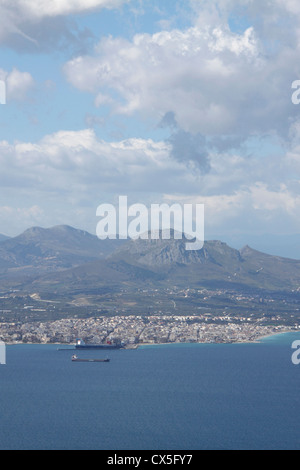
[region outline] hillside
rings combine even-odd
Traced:
[[[201,251],[186,251],[185,240],[130,241],[125,243],[112,241],[101,242],[90,234],[67,227],[56,227],[52,229],[31,229],[15,239],[8,240],[0,244],[0,259],[2,266],[0,277],[1,304],[0,311],[0,321],[40,321],[74,317],[83,318],[106,315],[158,315],[207,315],[211,318],[232,317],[258,320],[265,318],[264,322],[281,320],[281,324],[294,324],[300,310],[300,261],[277,257],[256,251],[247,246],[241,250],[237,250],[220,241],[206,241]],[[11,267],[3,268],[4,263]]]
[[[11,237],[5,236],[7,235],[0,234],[0,243],[1,243],[9,239]]]
[[[197,288],[201,287],[235,289],[264,289],[273,291],[298,289],[300,285],[300,261],[287,259],[264,254],[247,247],[238,251],[219,241],[207,241],[201,251],[185,251],[185,240],[164,240],[150,241],[138,240],[128,242],[108,256],[105,260],[94,261],[63,272],[40,278],[35,281],[35,286],[40,288],[60,286],[64,292],[74,290],[83,292],[88,285],[90,290],[96,290],[98,286],[113,286],[117,289],[121,289],[125,285],[130,285],[137,288],[147,283],[157,287],[170,286]]]
[[[21,280],[22,275],[29,275],[38,276],[46,272],[54,272],[71,268],[88,263],[94,260],[106,257],[117,246],[117,241],[108,241],[104,243],[94,236],[84,231],[78,230],[68,226],[58,226],[53,228],[47,229],[36,227],[27,230],[22,234],[16,237],[5,240],[0,243],[0,274],[5,275],[9,278],[18,276]]]

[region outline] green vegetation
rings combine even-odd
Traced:
[[[33,229],[18,237],[0,243],[0,284],[2,292],[0,296],[0,322],[54,321],[63,318],[81,318],[111,316],[126,316],[171,315],[196,316],[203,315],[206,321],[218,322],[227,317],[266,324],[298,325],[300,318],[300,261],[281,258],[260,253],[247,247],[239,252],[218,241],[208,241],[200,252],[186,252],[184,240],[132,241],[122,245],[101,242],[91,235],[66,227],[57,227],[51,230]],[[14,266],[8,267],[9,262]]]

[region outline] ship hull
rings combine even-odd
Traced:
[[[111,361],[108,359],[103,359],[105,360],[97,359],[72,359],[72,362],[85,363],[108,363]]]
[[[115,345],[76,345],[76,350],[108,350],[119,349],[121,348]]]

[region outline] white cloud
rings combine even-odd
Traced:
[[[9,205],[7,206],[0,206],[0,219],[1,233],[10,236],[15,236],[20,234],[23,230],[33,226],[40,226],[42,222],[45,215],[43,210],[37,205],[33,206],[22,207]]]
[[[0,157],[1,171],[0,180],[2,188],[7,187],[15,187],[26,189],[29,185],[37,191],[57,191],[72,195],[77,194],[79,198],[94,195],[98,192],[110,191],[115,193],[121,190],[127,192],[148,190],[149,192],[157,190],[167,176],[172,176],[176,181],[168,183],[174,189],[179,181],[184,180],[184,165],[175,162],[170,158],[168,145],[163,142],[155,142],[151,140],[135,139],[109,143],[98,139],[93,130],[85,130],[76,132],[63,131],[45,137],[37,143],[23,142],[17,142],[12,145],[4,141],[0,142]]]
[[[300,196],[294,194],[289,190],[285,184],[281,184],[279,189],[276,191],[268,189],[266,184],[261,183],[251,188],[252,204],[254,209],[256,210],[273,212],[282,211],[289,214],[293,214],[299,216],[300,212]]]
[[[0,7],[12,15],[13,11],[16,19],[18,12],[22,13],[22,17],[32,21],[46,17],[51,17],[81,13],[96,9],[107,8],[111,9],[116,8],[125,3],[128,0],[50,0],[52,1],[44,0],[14,0],[13,6],[11,0],[0,0]]]
[[[1,167],[0,182],[2,189],[2,208],[0,212],[0,224],[10,217],[21,222],[30,221],[46,225],[66,223],[91,230],[96,226],[95,211],[99,204],[115,202],[119,195],[128,195],[132,203],[159,203],[163,202],[204,203],[206,207],[206,230],[224,232],[224,228],[233,227],[252,231],[255,227],[267,231],[281,223],[281,228],[300,228],[300,200],[299,193],[300,181],[291,177],[297,169],[296,155],[297,151],[295,146],[292,161],[289,155],[279,164],[279,157],[271,155],[263,160],[252,158],[244,159],[238,155],[210,153],[211,170],[203,175],[192,162],[182,162],[172,159],[169,144],[148,139],[131,139],[115,142],[100,141],[93,130],[83,130],[78,132],[62,131],[45,137],[36,143],[26,142],[9,143],[4,141],[0,142],[0,163]],[[282,170],[287,164],[287,172]],[[20,210],[20,200],[24,209]],[[279,176],[273,177],[277,170]]]
[[[228,32],[224,33],[220,30],[202,31],[197,28],[191,28],[186,31],[161,32],[152,36],[146,34],[135,36],[132,42],[119,39],[108,38],[101,41],[96,50],[94,57],[80,57],[69,62],[65,68],[66,77],[77,88],[103,95],[106,88],[114,89],[123,99],[115,102],[113,109],[116,113],[131,114],[138,112],[151,115],[158,119],[171,110],[174,114],[179,125],[183,130],[203,133],[230,132],[237,121],[237,96],[234,105],[228,106],[230,98],[229,94],[234,83],[238,85],[236,91],[241,99],[246,91],[241,86],[250,70],[257,69],[260,65],[257,59],[256,41],[252,30],[248,30],[243,36],[238,37]],[[113,100],[113,96],[107,96],[106,100]],[[247,91],[253,95],[253,88]]]
[[[293,48],[281,47],[270,56],[267,46],[252,27],[240,34],[231,32],[226,25],[210,26],[196,26],[182,31],[178,30],[164,31],[153,35],[143,34],[136,35],[132,41],[118,38],[105,38],[98,44],[93,55],[76,57],[65,65],[65,74],[69,82],[80,90],[94,93],[96,105],[111,103],[111,109],[115,114],[132,115],[138,114],[158,122],[168,113],[173,113],[179,127],[187,132],[209,135],[233,135],[246,136],[276,132],[280,134],[288,133],[289,118],[294,117],[298,111],[291,105],[290,94],[291,83],[297,76],[297,64],[300,48],[296,43]]]
[[[4,196],[1,220],[11,211],[12,217],[21,217],[20,198],[24,201],[26,220],[39,216],[49,225],[61,222],[81,226],[85,220],[85,207],[92,213],[105,197],[122,194],[137,195],[133,202],[172,200],[184,202],[204,202],[207,208],[207,225],[216,228],[242,226],[245,230],[273,226],[275,231],[279,220],[286,229],[300,227],[300,206],[299,189],[300,153],[299,122],[290,130],[291,124],[298,118],[299,108],[291,104],[291,83],[299,77],[300,32],[298,15],[300,10],[297,2],[278,0],[273,2],[197,0],[193,2],[196,11],[193,24],[184,30],[170,29],[154,34],[136,34],[131,40],[109,37],[102,39],[91,55],[79,55],[65,65],[65,75],[70,83],[79,90],[93,93],[96,108],[109,107],[116,115],[133,116],[168,126],[173,134],[169,141],[157,142],[151,139],[133,138],[115,142],[99,140],[93,130],[63,131],[46,136],[37,142],[0,142],[0,181]],[[66,31],[66,15],[89,12],[92,8],[119,7],[124,0],[54,1],[50,2],[18,0],[14,2],[0,0],[0,44],[18,37],[38,46],[37,26],[46,43],[49,38],[50,26],[55,26],[53,34],[61,40],[60,32]],[[16,70],[10,72],[0,71],[8,86],[9,99],[24,100],[34,84],[32,75]],[[278,135],[290,143],[286,157],[265,145],[265,152],[247,154],[250,147],[238,147],[247,139],[259,146],[259,138],[266,135]],[[241,13],[240,5],[247,7],[245,27],[234,33],[228,26],[228,18]],[[89,121],[105,119],[100,111],[98,117],[86,116]],[[70,213],[78,215],[78,222],[74,223],[68,219]]]
[[[0,80],[2,80],[6,83],[6,87],[7,101],[23,101],[28,97],[28,92],[32,90],[35,86],[35,82],[33,78],[30,73],[26,72],[22,72],[15,68],[10,72],[0,69]]]
[[[232,236],[235,233],[247,233],[247,232],[284,234],[295,231],[296,232],[300,230],[300,196],[284,184],[275,190],[269,187],[267,183],[259,182],[248,187],[239,187],[230,194],[223,193],[203,196],[180,196],[169,194],[164,196],[165,201],[170,204],[176,202],[194,204],[205,204],[205,226],[207,233],[220,233],[220,237],[227,232]]]
[[[60,49],[71,45],[75,46],[80,50],[84,49],[85,34],[89,34],[86,29],[82,36],[76,24],[66,20],[71,15],[89,13],[95,10],[120,8],[119,7],[131,0],[19,0],[0,0],[0,44],[4,44],[21,51],[40,52],[43,50],[48,50],[55,46],[59,45]]]
[[[84,130],[79,132],[62,131],[45,137],[36,143],[28,142],[16,142],[12,144],[5,141],[0,142],[0,183],[2,190],[2,205],[12,209],[10,228],[22,223],[22,229],[27,228],[25,222],[34,219],[24,218],[17,208],[24,207],[24,211],[37,206],[42,210],[39,225],[53,225],[65,223],[92,231],[96,226],[96,209],[100,203],[111,202],[120,194],[126,194],[133,199],[133,203],[140,200],[143,202],[151,194],[159,195],[162,187],[166,186],[172,191],[176,191],[178,187],[185,188],[196,187],[197,182],[186,166],[171,159],[167,143],[141,139],[132,139],[116,142],[106,142],[98,139],[92,130]],[[0,225],[6,223],[9,213],[5,210],[0,216]],[[16,232],[21,231],[20,227]]]

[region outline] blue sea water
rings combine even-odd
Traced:
[[[288,334],[266,339],[260,344],[224,345],[179,345],[144,347],[137,350],[109,351],[111,362],[107,364],[84,364],[71,362],[72,352],[57,352],[57,346],[20,345],[7,347],[7,366],[0,366],[0,449],[44,450],[48,449],[151,450],[254,449],[300,449],[300,367],[291,363],[291,344],[296,339],[300,340],[300,334]],[[100,352],[82,352],[80,356],[99,357]]]

